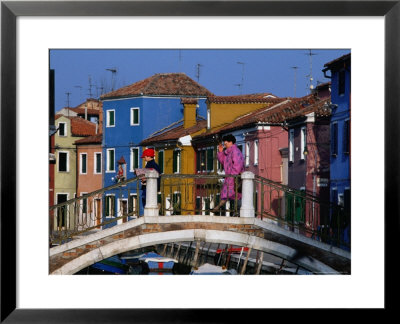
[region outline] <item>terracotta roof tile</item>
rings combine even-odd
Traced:
[[[110,98],[130,96],[151,95],[171,95],[194,96],[212,96],[213,94],[208,90],[183,73],[159,73],[161,74],[156,74],[150,77],[108,93],[101,96],[101,99]]]
[[[96,128],[96,124],[84,119],[80,117],[68,117],[71,121],[71,132],[73,136],[88,136],[95,135]]]
[[[89,136],[79,140],[78,140],[73,143],[77,145],[84,144],[101,144],[102,142],[102,134],[96,134],[98,135]]]
[[[268,93],[259,93],[255,94],[251,94],[232,96],[211,96],[207,98],[208,102],[213,103],[273,103],[282,101],[285,98],[280,98],[275,96],[275,95]]]
[[[217,129],[211,132],[207,132],[196,136],[195,139],[199,139],[223,132],[226,132],[260,123],[278,124],[283,123],[284,120],[300,115],[300,113],[306,114],[312,112],[313,109],[317,109],[317,107],[322,107],[324,103],[328,101],[328,99],[324,100],[319,100],[316,96],[311,95],[299,98],[289,98],[272,106],[264,107],[237,118],[232,122]],[[317,102],[320,106],[316,105]]]

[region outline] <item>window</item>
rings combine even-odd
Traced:
[[[334,122],[331,127],[331,155],[333,156],[337,156],[338,150],[338,123],[336,122]]]
[[[250,143],[248,142],[246,142],[245,159],[245,165],[248,166],[250,162],[249,159],[250,161]]]
[[[129,170],[133,172],[135,169],[139,168],[139,148],[135,147],[133,147],[131,148],[130,157],[130,167],[132,168]]]
[[[214,147],[209,147],[207,148],[203,148],[198,150],[196,156],[196,164],[197,172],[203,172],[205,171],[210,172],[214,171]]]
[[[138,203],[137,198],[137,194],[131,194],[129,197],[128,206],[128,210],[129,214],[132,214],[132,216],[136,215],[136,216],[138,215],[138,211],[137,204]]]
[[[98,153],[95,153],[95,157],[94,162],[95,163],[94,168],[94,173],[96,174],[100,174],[102,171],[102,154],[100,152],[96,152]]]
[[[131,124],[129,125],[134,126],[139,125],[139,108],[131,108],[131,118],[130,116]]]
[[[107,110],[107,127],[114,127],[115,125],[115,110]]]
[[[294,129],[290,129],[289,132],[289,162],[294,162]]]
[[[258,149],[258,144],[259,144],[258,140],[255,140],[254,143],[254,165],[258,165],[258,154],[259,156]]]
[[[173,173],[178,173],[180,172],[181,162],[181,150],[174,150],[173,153]]]
[[[68,172],[69,170],[69,153],[67,152],[58,152],[58,171],[61,172]]]
[[[108,172],[112,172],[115,171],[115,149],[107,149],[107,170]]]
[[[338,94],[341,95],[345,93],[345,70],[341,70],[339,73],[338,86]]]
[[[85,214],[87,213],[87,206],[88,200],[87,198],[83,198],[81,201],[81,203],[82,213]],[[82,192],[81,195],[82,196],[88,193],[86,192]]]
[[[160,168],[160,172],[163,173],[164,171],[164,150],[161,150],[157,152],[157,162]]]
[[[210,147],[206,149],[206,161],[207,167],[206,165],[206,170],[210,172],[214,170],[213,163],[214,165],[214,151],[213,147]]]
[[[349,154],[350,152],[350,121],[351,120],[347,119],[344,121],[343,136],[343,153],[345,154]]]
[[[173,215],[180,215],[181,213],[181,193],[179,192],[175,192],[174,194],[173,192],[172,201]]]
[[[67,136],[66,123],[62,122],[61,122],[58,124],[58,128],[59,136]]]
[[[105,211],[106,217],[111,217],[115,215],[115,199],[114,195],[107,195],[105,198]]]
[[[80,174],[87,174],[87,153],[81,153],[80,156]]]
[[[303,160],[305,159],[305,155],[304,152],[305,152],[307,147],[306,138],[306,127],[301,127],[301,153],[300,151],[301,159]]]

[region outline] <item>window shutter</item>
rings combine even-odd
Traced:
[[[332,155],[337,155],[337,141],[338,129],[338,125],[339,124],[335,123],[333,124],[332,125],[332,136],[331,140],[332,150]]]
[[[201,171],[200,164],[200,152],[202,151],[198,150],[197,149],[196,156],[196,171],[199,171],[197,172]]]

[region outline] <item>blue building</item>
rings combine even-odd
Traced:
[[[154,133],[175,123],[183,121],[183,107],[181,103],[181,97],[198,98],[197,115],[205,117],[207,113],[206,99],[213,94],[183,73],[164,73],[154,75],[148,78],[108,93],[101,97],[103,104],[103,188],[116,183],[118,172],[122,173],[124,179],[130,179],[135,176],[134,170],[146,166],[140,157],[144,149],[139,146],[140,142]],[[143,213],[143,206],[137,206],[138,188],[136,184],[116,190],[111,190],[105,194],[103,218],[111,220],[115,217],[121,216],[133,210],[138,210]]]
[[[350,170],[351,154],[351,141],[350,137],[351,121],[351,54],[347,54],[324,65],[324,75],[331,78],[331,101],[333,105],[331,117],[330,128],[331,143],[330,148],[330,194],[331,202],[344,207],[345,216],[340,225],[342,229],[342,237],[346,242],[349,241],[350,233],[351,187],[351,174]],[[330,77],[326,74],[330,70]]]

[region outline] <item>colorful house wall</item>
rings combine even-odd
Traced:
[[[96,125],[79,117],[69,117],[58,115],[56,117],[55,124],[58,129],[54,139],[56,163],[55,167],[54,192],[54,202],[57,204],[66,201],[75,197],[77,193],[76,188],[77,173],[76,170],[76,149],[74,143],[75,141],[91,135],[95,134]],[[63,227],[71,227],[75,225],[76,219],[63,217],[66,215],[54,215],[57,219],[54,223],[54,227],[60,226]]]
[[[342,221],[338,221],[334,219],[331,220],[332,226],[340,228],[340,233],[342,241],[346,244],[345,248],[349,248],[350,238],[351,193],[351,54],[347,54],[335,60],[325,64],[325,69],[322,71],[326,74],[330,70],[331,82],[332,102],[333,106],[330,127],[331,136],[330,155],[330,198],[332,203],[337,204],[344,207],[344,216]]]
[[[76,141],[75,142],[77,153],[77,193],[79,197],[102,188],[102,166],[103,162],[101,145],[102,141],[102,134],[90,136]],[[79,223],[86,226],[93,226],[100,223],[102,219],[102,193],[97,196],[92,196],[89,198],[81,200],[80,204]]]
[[[102,96],[103,106],[103,143],[104,169],[103,186],[106,187],[114,184],[118,168],[117,161],[123,157],[127,163],[124,167],[127,179],[134,177],[134,169],[145,167],[140,157],[143,149],[140,145],[141,141],[149,137],[154,133],[173,124],[183,120],[183,112],[181,102],[182,97],[198,99],[198,107],[197,111],[199,115],[206,115],[206,97],[213,94],[182,73],[166,73],[164,74],[157,74],[151,77]],[[124,207],[129,199],[128,195],[138,195],[136,185],[129,186],[121,193],[109,192],[105,194],[115,198],[109,198],[111,204],[104,204],[105,207],[110,206],[109,211],[105,211],[105,216],[111,219],[115,215],[119,215],[117,210],[118,200]],[[143,214],[143,207],[140,203],[140,213]],[[122,196],[116,198],[118,194]]]

